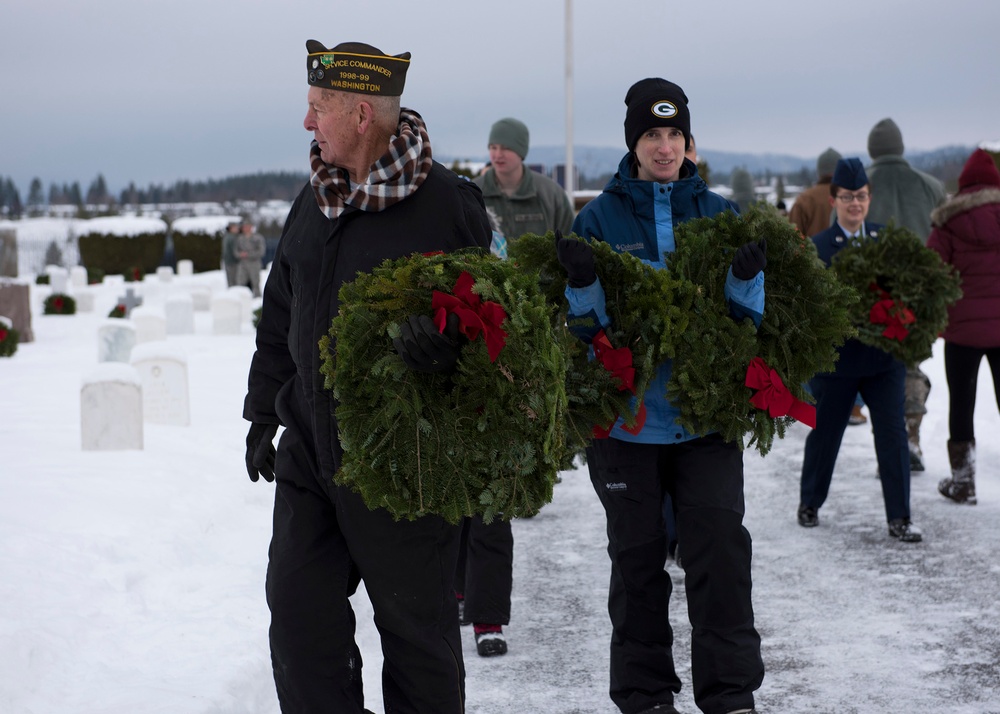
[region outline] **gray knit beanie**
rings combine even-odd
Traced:
[[[817,174],[819,178],[832,176],[837,163],[842,158],[841,154],[831,147],[822,153],[817,159],[816,168]]]
[[[902,156],[904,152],[904,145],[900,129],[891,118],[885,118],[878,122],[872,129],[868,138],[868,152],[873,160],[885,155],[893,155]]]
[[[523,161],[526,157],[529,149],[529,131],[526,125],[517,119],[508,117],[499,120],[492,125],[488,142],[489,146],[495,144],[508,148],[518,154]]]

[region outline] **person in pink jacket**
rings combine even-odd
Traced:
[[[998,406],[1000,406],[1000,173],[991,155],[978,148],[968,159],[958,180],[959,191],[955,196],[932,212],[932,229],[927,245],[939,253],[943,260],[955,267],[961,277],[963,296],[949,309],[949,322],[944,332],[946,377],[949,389],[949,433],[948,449],[952,476],[940,482],[938,488],[941,494],[957,503],[976,504],[975,477],[975,440],[973,419],[980,363],[985,355],[991,369]]]

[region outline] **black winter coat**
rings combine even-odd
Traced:
[[[243,417],[251,422],[291,424],[310,431],[322,477],[332,477],[341,462],[332,395],[324,389],[318,341],[327,333],[339,309],[338,291],[344,282],[353,280],[359,272],[369,272],[384,261],[416,253],[451,250],[475,246],[489,250],[492,234],[480,189],[435,161],[424,183],[410,196],[380,212],[365,212],[349,207],[335,220],[328,219],[318,208],[311,185],[306,184],[294,202],[282,232],[264,291],[262,312],[257,331],[257,349],[252,360]]]

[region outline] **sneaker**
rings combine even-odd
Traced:
[[[848,421],[848,425],[864,425],[867,421],[867,417],[863,414],[859,405],[854,405]]]
[[[818,526],[818,510],[812,507],[800,506],[797,512],[797,517],[799,525],[803,527],[810,528]]]
[[[502,655],[507,652],[507,644],[500,625],[484,624],[475,623],[474,627],[477,651],[480,656],[486,657]]]
[[[913,543],[922,541],[922,534],[919,528],[913,525],[909,519],[893,519],[888,525],[889,535],[903,542]]]

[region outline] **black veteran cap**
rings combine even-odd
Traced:
[[[308,40],[306,44],[307,54],[308,85],[324,88],[372,95],[397,96],[402,94],[406,72],[409,66],[411,56],[409,52],[391,56],[366,43],[344,42],[329,50],[317,40]]]

